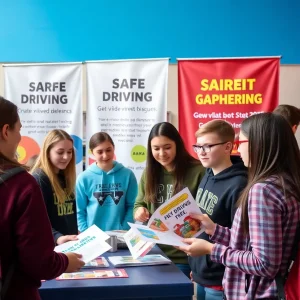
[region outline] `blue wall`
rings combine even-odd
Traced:
[[[300,64],[300,0],[294,0],[255,0],[251,1],[231,0],[87,0],[0,0],[1,23],[0,28],[0,62],[42,62],[77,61],[107,59],[171,57],[171,62],[176,62],[176,58],[197,57],[260,56],[283,55],[281,63],[290,64]]]

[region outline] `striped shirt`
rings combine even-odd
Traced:
[[[274,185],[266,183],[257,183],[251,188],[248,198],[249,232],[250,239],[244,233],[241,221],[241,209],[238,208],[233,222],[232,229],[227,228],[217,225],[215,233],[211,238],[216,243],[212,249],[211,260],[224,264],[226,268],[223,280],[223,285],[225,294],[228,300],[278,299],[276,284],[274,279],[279,270],[283,275],[287,268],[296,231],[296,227],[300,217],[300,203],[294,198],[286,199],[281,189]],[[250,274],[248,291],[246,294],[246,274]]]

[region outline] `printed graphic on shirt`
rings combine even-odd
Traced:
[[[124,194],[124,192],[122,189],[121,183],[106,183],[104,184],[96,184],[95,188],[96,190],[93,194],[93,195],[97,200],[100,206],[107,205],[112,205],[113,203],[117,206]]]
[[[204,191],[204,193],[202,188],[199,188],[197,192],[196,199],[197,205],[209,215],[212,215],[214,210],[215,205],[218,203],[218,197],[212,193],[207,190]]]
[[[173,193],[173,184],[167,184],[166,186],[163,184],[159,184],[157,190],[157,200],[156,198],[157,203],[163,203],[172,197]],[[166,187],[166,199],[164,199],[165,189]]]
[[[75,200],[74,195],[67,197],[67,195],[64,203],[60,203],[57,198],[56,194],[53,194],[54,202],[57,208],[57,212],[58,216],[62,216],[75,214],[74,213],[75,209],[74,211]]]

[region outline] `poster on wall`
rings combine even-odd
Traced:
[[[73,139],[76,156],[76,169],[77,173],[82,171],[83,148],[82,143],[82,63],[73,63],[71,64],[34,64],[4,65],[4,79],[5,97],[17,105],[20,118],[22,124],[21,135],[21,141],[17,150],[18,158],[21,163],[25,163],[32,157],[39,154],[43,141],[48,132],[54,129],[61,129],[70,134]]]
[[[196,153],[193,152],[192,145],[195,144],[195,132],[205,123],[214,119],[224,119],[231,123],[237,133],[238,132],[242,121],[249,116],[263,112],[273,111],[278,104],[279,94],[279,67],[280,57],[263,57],[261,58],[232,58],[210,59],[178,59],[178,85],[179,131],[185,142],[186,146],[190,153],[196,157]],[[233,153],[237,153],[235,147]]]
[[[145,167],[147,152],[147,144],[148,136],[153,125],[159,122],[166,121],[168,66],[169,59],[147,59],[145,60],[131,60],[109,61],[87,62],[86,66],[87,74],[87,122],[86,126],[87,130],[86,136],[87,146],[93,134],[101,131],[109,134],[113,140],[115,145],[115,159],[126,167],[133,171],[138,181]],[[87,147],[86,160],[87,166],[95,162],[94,157]]]

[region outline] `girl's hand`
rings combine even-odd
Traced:
[[[83,255],[79,254],[69,252],[64,254],[68,257],[69,264],[68,262],[68,266],[65,272],[68,273],[73,272],[77,272],[85,265],[84,261],[81,260],[82,256]]]
[[[65,242],[78,240],[77,235],[64,235],[66,236],[62,236],[58,238],[56,242],[58,246],[59,245],[65,243]]]
[[[194,238],[187,238],[182,241],[188,245],[184,246],[175,247],[182,251],[193,257],[205,255],[209,254],[210,256],[213,246],[213,244],[206,241],[206,240]]]
[[[148,210],[144,207],[139,207],[136,211],[134,217],[135,220],[140,222],[144,222],[143,223],[148,221],[149,217],[149,215],[150,215]]]
[[[195,219],[199,220],[204,227],[205,227],[205,231],[207,234],[212,236],[214,233],[216,228],[216,224],[209,218],[207,214],[190,214],[190,216],[194,219]]]

